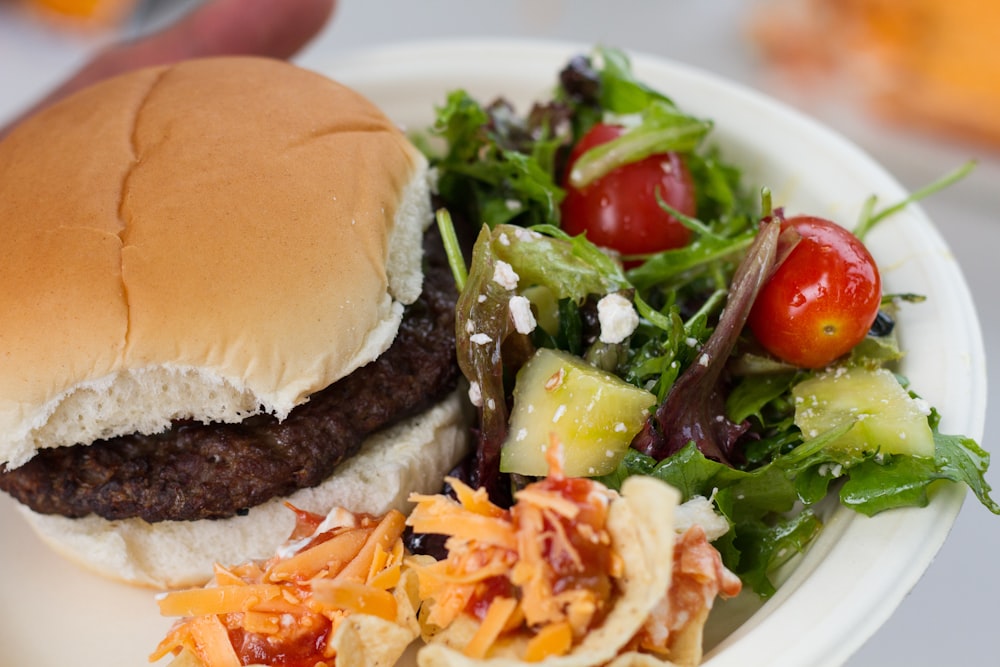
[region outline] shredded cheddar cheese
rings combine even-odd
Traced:
[[[262,657],[321,651],[314,664],[333,665],[337,654],[329,640],[340,623],[350,614],[363,614],[395,622],[398,608],[391,590],[399,582],[404,550],[401,538],[406,517],[394,510],[381,517],[358,515],[339,527],[295,541],[289,551],[264,562],[251,562],[232,567],[216,565],[214,582],[205,588],[174,591],[158,598],[161,614],[181,617],[150,657],[150,662],[187,650],[199,659],[204,667],[233,667],[250,662],[261,662]],[[314,529],[319,523],[318,518],[296,510],[299,521]]]
[[[741,581],[726,569],[703,529],[696,525],[675,536],[672,522],[643,534],[645,524],[621,518],[635,516],[637,492],[623,488],[622,495],[591,479],[564,476],[559,443],[553,442],[548,453],[550,475],[517,491],[510,509],[492,503],[485,491],[448,478],[454,496],[412,494],[414,508],[408,519],[394,510],[379,518],[336,510],[325,518],[295,509],[297,528],[274,558],[229,566],[216,564],[210,586],[167,593],[157,600],[162,614],[179,618],[149,659],[178,655],[177,666],[232,667],[243,664],[286,664],[335,667],[340,651],[356,667],[381,667],[392,664],[421,632],[428,643],[441,642],[473,661],[506,654],[530,663],[570,654],[603,633],[614,632],[618,651],[647,653],[683,664],[697,664],[693,659],[678,660],[678,652],[700,650],[700,632],[715,597],[738,594]],[[416,532],[445,535],[447,554],[442,560],[406,553],[402,536],[407,524]],[[660,577],[642,578],[661,553],[666,558]]]
[[[601,620],[610,607],[622,569],[606,527],[607,509],[615,494],[593,480],[563,477],[557,454],[552,455],[550,476],[515,493],[516,504],[508,511],[491,503],[482,490],[474,490],[456,479],[448,479],[456,498],[413,495],[416,506],[407,522],[417,531],[447,535],[448,558],[430,563],[412,563],[418,578],[420,599],[432,601],[425,621],[436,627],[447,628],[465,613],[478,619],[478,629],[463,649],[467,657],[482,658],[504,635],[516,632],[530,635],[524,659],[533,661],[567,653],[576,641]]]

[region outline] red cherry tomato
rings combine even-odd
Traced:
[[[822,368],[847,353],[865,337],[878,313],[881,300],[881,280],[875,261],[860,240],[849,231],[829,220],[806,215],[784,220],[783,226],[793,226],[801,238],[762,289],[753,306],[748,321],[751,330],[764,348],[780,359],[804,368]]]
[[[651,156],[615,169],[580,189],[576,189],[565,180],[566,195],[561,206],[562,227],[569,234],[576,235],[586,232],[588,240],[600,246],[613,249],[625,255],[647,254],[687,245],[691,232],[657,203],[657,191],[665,203],[687,216],[695,216],[696,208],[693,180],[683,159],[675,152]],[[623,127],[597,123],[576,145],[571,154],[567,171],[567,177],[573,165],[586,150],[610,141],[623,133]]]

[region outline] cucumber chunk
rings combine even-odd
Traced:
[[[933,436],[928,420],[930,410],[926,403],[912,397],[898,381],[893,373],[885,369],[850,368],[831,371],[806,380],[795,386],[792,391],[795,402],[795,422],[806,440],[812,439],[831,429],[856,419],[855,425],[842,436],[833,441],[830,446],[852,453],[877,451],[886,454],[905,454],[932,458],[935,452]]]
[[[505,472],[544,477],[548,472],[546,452],[553,436],[562,444],[564,473],[569,476],[589,477],[610,473],[616,468],[634,437],[643,426],[656,400],[654,395],[565,352],[542,348],[517,373],[509,432],[501,450],[500,469]]]

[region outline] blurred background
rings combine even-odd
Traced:
[[[767,93],[822,121],[863,148],[912,191],[973,157],[980,162],[971,176],[922,204],[959,260],[978,308],[989,360],[988,377],[1000,383],[1000,301],[995,294],[1000,246],[1000,4],[978,0],[595,0],[379,0],[341,0],[334,20],[297,61],[318,71],[340,55],[385,44],[445,38],[511,37],[607,44],[683,62]],[[1000,549],[1000,521],[974,501],[967,500],[947,542],[924,577],[885,626],[848,662],[849,667],[999,665],[1000,574],[995,570]],[[0,126],[58,83],[105,43],[154,29],[194,6],[195,0],[0,0]],[[1000,401],[994,393],[989,402],[984,447],[1000,451]],[[1000,490],[1000,455],[987,479]]]

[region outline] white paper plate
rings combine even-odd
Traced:
[[[928,508],[891,512],[869,519],[838,509],[817,541],[798,563],[776,595],[760,608],[747,596],[718,609],[710,629],[706,664],[712,667],[835,665],[843,663],[889,616],[925,570],[946,537],[965,495],[958,485],[941,488]],[[770,99],[707,74],[664,61],[636,55],[633,62],[640,78],[674,98],[684,109],[716,121],[715,138],[730,159],[743,167],[750,182],[770,186],[776,203],[791,212],[810,212],[853,224],[866,197],[875,193],[885,205],[906,196],[895,180],[857,148],[811,120]],[[142,665],[171,622],[158,616],[152,592],[133,589],[83,573],[42,546],[20,519],[10,498],[0,498],[0,592],[0,642],[3,664],[52,667],[70,664],[120,667]],[[907,354],[903,369],[917,390],[943,413],[942,430],[981,439],[986,405],[985,361],[979,324],[961,273],[940,235],[918,207],[912,206],[876,229],[867,240],[882,269],[886,290],[925,293],[928,302],[906,308],[897,323]],[[460,86],[485,101],[501,94],[523,108],[534,99],[544,98],[569,56],[587,50],[584,45],[500,41],[411,44],[364,53],[330,63],[327,73],[366,93],[408,129],[427,126],[448,91]]]

